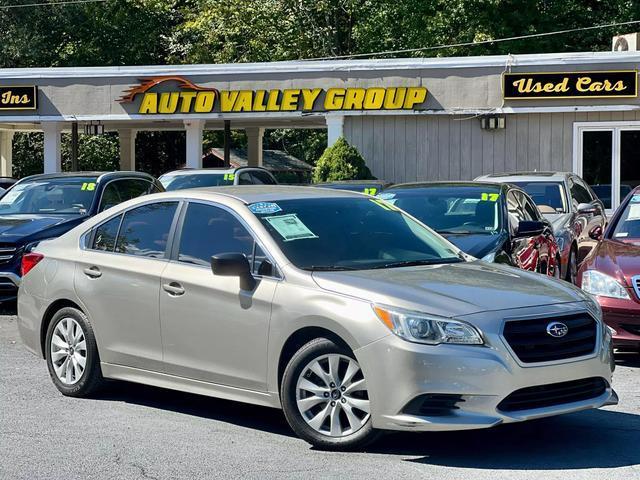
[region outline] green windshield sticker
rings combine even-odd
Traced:
[[[95,190],[96,183],[92,182],[83,182],[81,186],[81,190],[86,191],[91,191]]]
[[[375,196],[377,193],[378,189],[374,187],[369,187],[371,188],[364,188],[362,192],[368,195]]]
[[[481,193],[481,200],[483,201],[487,201],[496,202],[500,196],[500,194],[498,193]]]
[[[290,241],[302,239],[318,238],[297,216],[296,214],[288,214],[269,217],[265,217],[265,220],[282,236],[285,241]]]
[[[224,174],[224,177],[223,177],[225,181],[233,181],[235,178],[235,174],[231,173],[227,174]]]

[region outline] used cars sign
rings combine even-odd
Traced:
[[[523,99],[581,98],[631,98],[637,96],[637,70],[627,70],[623,71],[571,72],[536,73],[503,73],[503,89],[504,99],[510,100]]]
[[[0,110],[35,110],[37,107],[37,87],[33,86],[0,86]]]
[[[222,90],[198,85],[182,77],[170,76],[143,79],[140,84],[128,89],[119,101],[123,103],[131,103],[139,100],[137,113],[144,114],[206,113],[217,112],[260,112],[358,110],[386,110],[415,109],[425,101],[427,96],[427,88],[419,86],[395,87],[349,88],[297,88],[261,90]]]

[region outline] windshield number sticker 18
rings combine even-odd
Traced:
[[[81,190],[84,191],[91,191],[95,190],[95,187],[97,185],[93,182],[84,182],[81,187]]]

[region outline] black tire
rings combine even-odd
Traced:
[[[344,451],[359,450],[372,443],[380,436],[381,432],[372,427],[370,416],[364,425],[357,432],[341,437],[331,437],[314,430],[304,419],[296,401],[296,387],[299,376],[304,368],[315,359],[328,354],[338,354],[356,360],[352,352],[348,349],[327,338],[316,338],[303,346],[293,355],[284,372],[280,390],[281,401],[286,420],[297,435],[318,449],[327,450]]]
[[[572,246],[570,252],[567,263],[567,269],[565,277],[566,281],[572,284],[576,284],[577,272],[577,250],[575,246]]]
[[[98,391],[104,384],[104,379],[101,371],[98,351],[94,333],[92,327],[84,313],[75,308],[70,307],[66,307],[55,313],[48,327],[45,343],[45,355],[50,375],[56,388],[65,396],[78,397],[86,397],[91,395]],[[51,350],[51,344],[54,332],[59,323],[68,318],[75,320],[82,330],[86,346],[86,363],[79,379],[70,385],[65,384],[58,378],[53,365]]]

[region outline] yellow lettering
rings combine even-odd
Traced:
[[[194,107],[194,111],[198,113],[207,113],[212,112],[215,98],[215,91],[202,91],[197,93],[195,100]]]
[[[367,88],[365,96],[363,103],[363,108],[366,110],[376,110],[381,109],[383,104],[385,93],[385,88]]]
[[[361,110],[363,107],[363,103],[365,96],[365,89],[359,88],[350,88],[346,90],[344,102],[343,107],[344,110],[354,110],[352,109]]]
[[[250,90],[242,90],[238,92],[237,99],[233,107],[233,111],[238,112],[247,111],[251,111],[252,102],[253,96],[253,92]]]
[[[266,106],[267,111],[279,111],[279,103],[278,105],[279,94],[280,94],[279,90],[270,90],[267,102],[267,108]]]
[[[282,96],[281,109],[283,111],[292,111],[297,110],[297,106],[300,94],[300,89],[285,89]]]
[[[237,99],[239,92],[234,90],[229,91],[220,91],[221,112],[231,112]]]
[[[187,113],[190,111],[192,102],[193,100],[196,96],[196,92],[192,92],[188,91],[186,92],[182,92],[180,93],[181,101],[181,105],[180,112],[183,113]]]
[[[415,105],[423,103],[425,101],[427,94],[427,89],[424,87],[409,87],[407,90],[404,106],[405,109],[412,109]]]
[[[402,108],[405,98],[407,89],[404,87],[400,87],[396,88],[388,88],[385,95],[384,106],[385,109],[398,109]]]
[[[255,92],[253,104],[253,110],[259,112],[267,111],[266,110],[266,106],[264,102],[265,98],[266,92],[265,90],[259,90]]]
[[[345,89],[341,88],[331,88],[327,90],[325,99],[324,106],[326,110],[338,110],[342,108],[344,101]]]
[[[144,95],[140,105],[138,113],[145,114],[153,114],[157,113],[157,93],[152,93],[147,92]]]
[[[624,81],[620,80],[614,84],[613,89],[613,90],[617,91],[621,91],[626,90],[627,87],[624,85]]]
[[[318,88],[314,89],[302,89],[303,103],[303,110],[313,110],[315,102],[322,90],[323,89]]]
[[[161,93],[158,108],[159,113],[167,114],[171,114],[176,112],[179,98],[179,92],[165,92]]]
[[[576,83],[576,86],[577,90],[581,92],[585,92],[589,90],[588,86],[591,82],[591,78],[589,77],[579,77]]]

